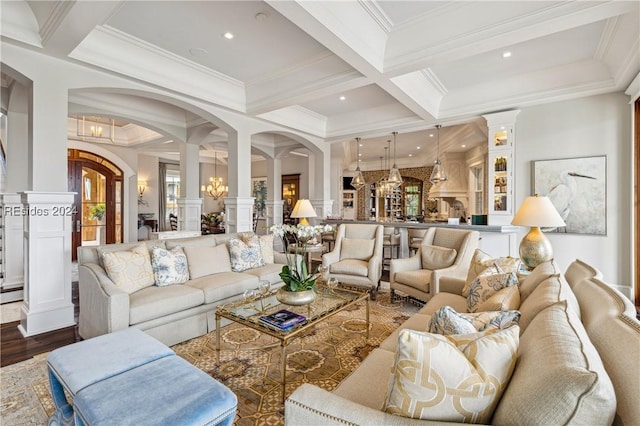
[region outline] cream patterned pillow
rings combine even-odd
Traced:
[[[433,270],[446,268],[452,265],[455,261],[458,252],[454,249],[428,245],[425,244],[420,246],[422,269],[426,269]]]
[[[265,264],[275,264],[275,258],[273,246],[274,242],[274,234],[267,234],[259,236],[259,240],[261,251],[262,256]]]
[[[264,266],[264,261],[258,237],[256,235],[252,235],[249,239],[248,237],[246,243],[238,238],[231,238],[229,241],[229,251],[232,271],[237,272],[241,272],[250,269]]]
[[[147,287],[154,285],[155,281],[149,252],[145,244],[143,243],[128,251],[118,251],[103,253],[102,260],[107,274],[114,284],[123,290],[130,294]]]
[[[373,256],[375,239],[355,239],[343,238],[341,244],[340,260],[345,259],[354,259],[367,261]]]
[[[396,355],[384,410],[389,413],[413,418],[438,421],[463,422],[488,424],[492,418],[494,410],[511,376],[515,365],[519,339],[519,327],[515,326],[503,330],[467,335],[445,336],[404,329],[399,334]]]
[[[462,296],[467,297],[469,286],[477,276],[488,268],[493,267],[497,268],[496,272],[512,272],[516,273],[520,268],[521,262],[519,258],[507,257],[494,258],[479,249],[476,249],[469,268],[465,285],[462,291]]]
[[[169,250],[158,247],[153,247],[151,255],[151,260],[156,286],[163,286],[175,284],[182,284],[189,280],[189,271],[187,262],[187,258],[182,248],[179,246]]]
[[[513,286],[517,286],[518,282],[517,277],[512,271],[508,273],[505,273],[489,275],[482,275],[476,278],[470,285],[467,300],[468,312],[476,312],[481,304],[502,289]]]
[[[465,334],[492,329],[504,329],[518,324],[520,317],[520,312],[516,310],[500,311],[492,311],[473,313],[459,313],[449,306],[444,306],[437,311],[431,316],[428,331],[431,333],[435,333],[444,335]]]
[[[506,311],[519,309],[520,305],[520,293],[518,285],[513,285],[499,290],[487,299],[477,305],[476,312],[491,311]]]

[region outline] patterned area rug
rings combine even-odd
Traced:
[[[280,425],[284,423],[280,379],[280,347],[276,339],[236,324],[221,328],[222,348],[219,355],[216,349],[215,332],[174,346],[176,353],[229,387],[238,396],[239,406],[235,425]],[[334,389],[375,348],[394,330],[411,315],[417,311],[418,307],[406,302],[390,303],[389,293],[380,293],[377,301],[371,302],[370,337],[366,340],[365,304],[361,304],[334,315],[291,342],[287,350],[287,376],[286,395],[290,394],[303,383],[308,382],[330,391]],[[0,381],[2,389],[2,400],[0,404],[0,424],[5,425],[44,425],[53,410],[48,384],[46,368],[46,353],[26,361],[0,369]]]

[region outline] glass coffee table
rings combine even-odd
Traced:
[[[216,322],[216,351],[221,351],[221,319],[223,318],[269,335],[277,339],[281,349],[281,375],[282,397],[283,404],[285,397],[286,371],[286,349],[291,341],[320,322],[345,309],[362,301],[366,302],[366,339],[369,339],[369,317],[370,313],[369,298],[369,292],[338,288],[331,290],[320,284],[317,288],[317,296],[315,301],[308,305],[296,306],[281,304],[275,297],[276,290],[271,291],[264,295],[259,295],[249,300],[243,300],[223,305],[217,308],[215,316]],[[305,316],[306,320],[286,330],[282,330],[276,327],[265,324],[258,319],[262,316],[271,314],[283,309]]]

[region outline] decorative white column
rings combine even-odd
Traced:
[[[283,219],[282,181],[281,168],[282,160],[279,158],[267,158],[267,182],[268,188],[266,206],[267,211],[266,216],[266,223],[267,227],[276,224],[281,224]]]
[[[253,218],[254,202],[255,198],[251,196],[251,181],[250,177],[251,157],[251,135],[245,132],[238,131],[236,132],[229,132],[228,145],[228,171],[229,195],[225,199],[225,210],[226,232],[228,233],[252,231],[253,225]]]
[[[25,337],[74,325],[74,306],[72,301],[70,260],[71,256],[71,235],[72,230],[71,211],[73,207],[74,193],[34,192],[25,192],[21,194],[22,208],[22,217],[24,225],[24,242],[25,274],[24,301],[21,311],[21,322],[18,328]]]
[[[0,194],[0,214],[3,218],[3,238],[2,263],[4,270],[4,277],[2,281],[2,290],[9,290],[23,287],[24,283],[24,264],[23,241],[24,240],[23,229],[22,203],[20,194]],[[4,303],[23,299],[23,290],[18,291],[14,291],[7,293],[3,293],[0,300]]]
[[[283,219],[283,200],[268,200],[265,202],[266,206],[266,222],[267,228],[275,224],[281,224]]]
[[[326,148],[324,151],[312,154],[309,158],[309,173],[311,181],[310,184],[310,201],[316,212],[317,217],[311,223],[316,224],[321,220],[332,214],[333,201],[330,196],[330,167],[331,163],[330,152],[330,148]]]
[[[181,198],[177,200],[178,210],[178,230],[201,230],[201,213],[203,200],[199,198],[193,199]]]
[[[234,197],[230,198],[225,198],[225,228],[227,233],[244,232],[251,232],[253,225],[252,219],[254,206],[255,197]]]
[[[310,200],[313,207],[316,212],[317,217],[309,221],[313,224],[319,224],[319,222],[327,217],[327,216],[332,214],[333,200],[313,199],[314,200]]]

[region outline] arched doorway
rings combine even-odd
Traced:
[[[77,246],[96,245],[111,243],[121,243],[123,239],[123,173],[121,169],[105,158],[86,151],[74,149],[68,149],[68,187],[70,192],[75,192],[72,220],[73,225],[72,238],[72,261],[77,259]]]

